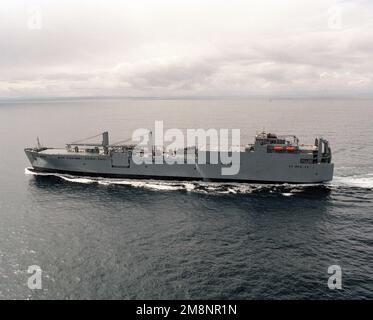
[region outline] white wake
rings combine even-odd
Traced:
[[[54,173],[45,173],[32,171],[32,168],[25,168],[25,174],[41,176],[53,176],[72,183],[89,184],[95,183],[103,186],[120,185],[162,191],[172,191],[183,190],[189,192],[209,193],[230,194],[246,194],[256,192],[278,192],[287,198],[310,187],[317,187],[321,184],[299,184],[295,185],[289,184],[259,184],[220,182],[186,181],[143,180],[132,179],[101,178],[76,176]],[[367,174],[365,175],[359,175],[340,177],[334,177],[333,181],[325,185],[332,187],[353,187],[371,189],[373,188],[373,174]]]
[[[372,189],[373,187],[373,173],[368,173],[370,174],[360,175],[344,176],[338,177],[334,177],[333,182],[332,180],[331,185],[337,186],[348,187],[354,187],[359,188]]]

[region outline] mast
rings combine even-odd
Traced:
[[[109,146],[109,135],[107,131],[106,131],[102,133],[102,146],[105,147]]]
[[[109,139],[109,135],[107,131],[106,131],[102,133],[102,144],[104,151],[105,154],[108,154]]]

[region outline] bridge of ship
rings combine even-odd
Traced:
[[[299,140],[296,136],[292,135],[277,135],[275,134],[262,132],[255,137],[255,144],[249,146],[249,151],[264,150],[268,153],[282,153],[299,154],[308,155],[313,157],[313,163],[317,163],[324,162],[331,163],[331,150],[329,146],[329,142],[322,138],[316,138],[314,145],[309,145],[299,144]]]

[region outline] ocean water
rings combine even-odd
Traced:
[[[265,299],[350,299],[373,298],[373,100],[238,100],[102,100],[84,100],[4,103],[0,105],[0,299]],[[113,140],[120,140],[131,136],[133,130],[141,127],[152,128],[155,120],[163,120],[166,128],[240,128],[242,142],[251,142],[256,132],[264,129],[281,134],[296,134],[302,142],[312,143],[315,136],[323,135],[331,142],[336,175],[332,182],[321,186],[263,185],[193,182],[132,181],[31,173],[23,149],[27,146],[34,146],[36,136],[47,146],[62,146],[67,142],[108,130]],[[339,265],[342,269],[342,290],[330,290],[327,285],[329,265]],[[27,287],[30,265],[39,265],[42,270],[42,290],[32,290]]]

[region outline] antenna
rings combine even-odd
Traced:
[[[38,136],[37,138],[37,148],[40,149],[41,147],[40,141]]]

